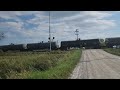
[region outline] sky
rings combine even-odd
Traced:
[[[113,37],[120,37],[120,11],[50,11],[50,24],[51,36],[56,38],[52,41],[57,41],[60,43],[61,41],[72,40],[76,40],[75,30],[78,29],[79,33],[79,36],[78,36],[81,40],[86,39],[106,38]],[[0,45],[7,45],[11,43],[18,44],[37,43],[42,41],[44,42],[48,42],[49,32],[49,12],[47,11],[0,11],[0,32],[4,32],[6,38],[0,41]]]

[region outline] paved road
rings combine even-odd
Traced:
[[[74,70],[70,77],[70,79],[120,79],[120,57],[118,56],[113,55],[106,52],[100,49],[87,49],[89,50],[84,50],[81,57],[80,61]]]

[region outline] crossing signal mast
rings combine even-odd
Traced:
[[[52,47],[51,43],[55,38],[54,36],[52,40],[51,36],[51,32],[50,23],[50,10],[49,13],[49,39],[48,37],[50,45],[49,51],[50,49],[50,53],[52,51]]]
[[[49,12],[49,36],[50,48],[50,53],[51,51],[51,36],[50,25],[50,10]]]
[[[77,41],[78,39],[79,32],[78,29],[76,29],[75,34],[77,37]]]

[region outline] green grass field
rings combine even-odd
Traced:
[[[105,51],[112,54],[120,56],[120,49],[107,48],[103,50]]]
[[[68,78],[68,77],[72,71],[79,60],[81,54],[81,50],[72,50],[70,51],[61,51],[43,52],[0,52],[0,78],[3,79],[57,79]]]

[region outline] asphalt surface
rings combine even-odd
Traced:
[[[86,50],[83,50],[82,55],[80,61],[69,78],[70,79],[120,79],[120,57],[115,55],[113,55],[104,51],[100,49],[90,49]]]

